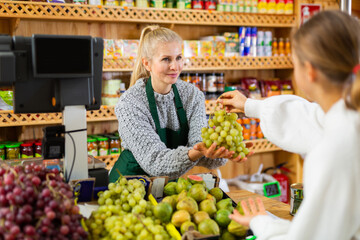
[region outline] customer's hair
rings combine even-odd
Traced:
[[[360,50],[360,25],[359,21],[344,12],[338,11],[323,11],[314,16],[300,27],[292,37],[293,50],[298,58],[301,64],[307,61],[324,75],[331,83],[335,84],[344,89],[344,98],[348,107],[360,111],[360,71],[353,75],[353,68],[359,64]]]
[[[167,28],[162,27],[155,25],[151,25],[153,26],[148,26],[143,29],[141,34],[139,47],[137,57],[132,75],[131,77],[130,86],[134,85],[136,81],[140,78],[146,78],[150,76],[150,74],[145,68],[142,63],[142,58],[146,58],[150,61],[155,53],[156,51],[156,47],[159,47],[159,43],[179,42],[181,45],[182,39],[178,34],[171,30]]]

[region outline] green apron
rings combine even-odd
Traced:
[[[158,115],[153,89],[151,83],[151,78],[149,78],[146,84],[146,92],[151,114],[156,126],[156,131],[159,136],[161,140],[167,147],[167,148],[174,149],[180,146],[186,146],[188,141],[188,136],[189,128],[187,120],[185,111],[182,104],[177,88],[174,83],[172,86],[173,92],[174,92],[175,104],[177,111],[178,118],[180,123],[180,129],[176,131],[166,128],[161,128]],[[118,169],[122,175],[148,175],[140,166],[134,157],[131,151],[127,150],[123,150],[118,159],[111,170],[109,177],[109,182],[115,182],[119,177],[118,171],[115,169]]]

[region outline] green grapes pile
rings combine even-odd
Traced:
[[[147,239],[152,240],[159,239],[166,240],[170,239],[170,237],[162,225],[160,220],[155,218],[153,212],[154,205],[150,201],[146,201],[144,198],[146,194],[144,186],[140,180],[136,179],[132,179],[128,180],[124,177],[120,177],[115,183],[110,183],[108,186],[108,190],[99,193],[98,205],[100,205],[98,209],[91,214],[90,218],[86,220],[86,225],[90,234],[90,239],[118,240],[127,239],[134,239],[143,240]]]
[[[211,116],[208,122],[209,128],[204,127],[201,134],[203,141],[208,149],[213,143],[217,143],[217,148],[224,147],[230,151],[235,151],[233,158],[240,156],[243,158],[250,152],[243,141],[242,131],[243,129],[241,125],[236,121],[238,117],[236,113],[228,113],[224,110],[215,111],[213,116]]]

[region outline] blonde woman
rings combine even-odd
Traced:
[[[260,118],[262,131],[269,140],[285,150],[303,155],[305,159],[304,164],[304,199],[292,222],[284,220],[275,220],[266,214],[263,204],[259,200],[256,205],[253,200],[249,200],[250,210],[246,202],[242,202],[245,217],[236,212],[230,217],[242,224],[250,226],[259,240],[323,240],[340,240],[360,239],[360,80],[360,26],[357,20],[345,13],[338,11],[325,11],[314,16],[299,29],[292,37],[294,70],[295,80],[298,86],[313,103],[296,96],[279,96],[271,97],[265,100],[256,100],[248,99],[238,92],[225,93],[219,101],[229,110],[236,108],[244,111],[247,116]]]
[[[226,158],[231,158],[234,152],[230,152],[222,147],[215,151],[215,143],[207,150],[201,140],[201,128],[206,126],[204,95],[194,86],[178,79],[183,68],[182,45],[182,38],[170,29],[157,26],[149,26],[142,30],[137,58],[129,89],[122,95],[115,109],[119,124],[119,134],[122,141],[122,146],[126,149],[121,154],[110,173],[110,182],[116,181],[119,176],[117,169],[124,175],[130,175],[169,176],[172,180],[179,177],[195,166],[203,166],[209,168],[216,168],[226,163]],[[239,161],[241,158],[236,158],[232,161]]]

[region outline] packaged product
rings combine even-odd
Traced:
[[[242,79],[242,88],[248,91],[249,93],[249,98],[258,99],[259,99],[262,97],[261,92],[260,85],[256,78],[246,78]]]
[[[114,55],[114,40],[112,39],[104,39],[104,57],[113,57]]]
[[[287,14],[293,14],[293,9],[294,7],[293,0],[285,0],[285,9],[284,13]]]
[[[122,40],[122,52],[124,57],[131,57],[136,58],[139,45],[139,40]]]
[[[135,4],[133,0],[120,0],[120,6],[127,7],[131,7],[135,6]]]
[[[276,13],[276,0],[267,0],[267,13],[272,14]]]
[[[257,139],[261,139],[265,137],[264,136],[260,126],[260,119],[256,119],[257,123]]]
[[[267,7],[268,9],[267,4],[267,0],[259,0],[258,3],[258,12],[261,13],[267,13]]]
[[[244,12],[246,13],[250,13],[251,11],[251,2],[253,1],[249,0],[245,0],[244,3]]]
[[[240,39],[239,38],[239,34],[235,32],[227,32],[223,33],[223,35],[224,36],[226,41],[231,41]]]
[[[201,10],[199,9],[204,9],[204,1],[202,0],[193,0],[191,1],[192,7],[192,9],[196,9]]]
[[[92,5],[103,5],[103,1],[101,0],[89,0],[89,4]]]
[[[11,90],[0,90],[0,110],[13,110],[13,91]]]
[[[164,0],[151,0],[150,3],[150,7],[159,8],[165,8],[166,6],[166,1]]]
[[[216,0],[205,0],[204,3],[204,9],[207,10],[216,10]]]
[[[237,57],[240,56],[239,47],[239,41],[226,41],[225,46],[225,57],[235,57],[233,56]]]
[[[236,3],[238,3],[238,12],[244,12],[244,4],[245,4],[244,0],[240,0]]]
[[[0,161],[5,160],[5,145],[4,144],[0,144]]]
[[[257,123],[255,118],[250,118],[250,140],[253,140],[257,138]]]
[[[119,6],[120,5],[119,0],[104,0],[104,5],[107,6]]]
[[[166,0],[166,8],[176,8],[176,1],[174,0]]]
[[[184,57],[188,58],[193,57],[197,57],[199,54],[199,49],[200,41],[190,40],[186,40],[184,41],[183,42],[183,52]]]
[[[73,3],[76,4],[83,5],[87,5],[88,3],[88,1],[86,0],[73,0]]]
[[[291,80],[282,80],[281,83],[281,94],[294,94],[294,91]]]
[[[212,41],[198,41],[200,42],[199,55],[201,57],[208,57],[212,56]]]
[[[264,95],[264,97],[269,97],[282,94],[281,93],[280,91],[281,87],[281,82],[278,80],[265,80],[267,81],[263,81]]]
[[[123,56],[122,49],[122,41],[121,39],[117,39],[115,40],[114,41],[114,55],[115,57],[119,57]]]
[[[258,0],[252,0],[251,3],[251,13],[258,13]]]
[[[147,0],[136,0],[136,7],[141,8],[145,8],[149,7],[149,1]]]
[[[284,14],[285,10],[285,0],[276,0],[276,14]]]
[[[65,3],[65,0],[47,0],[48,3]]]

